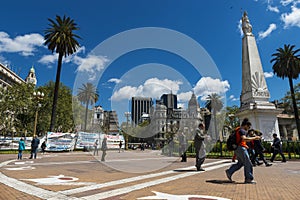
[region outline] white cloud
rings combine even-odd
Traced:
[[[295,1],[296,0],[281,0],[280,3],[284,6],[286,6]]]
[[[6,66],[9,66],[11,64],[8,60],[7,61],[5,57],[4,59],[4,57],[0,55],[0,63]]]
[[[37,47],[39,47],[43,46],[44,40],[43,36],[39,34],[36,33],[28,34],[22,36],[18,36],[13,39],[5,32],[0,32],[0,52],[17,53],[19,53],[24,56],[34,55],[34,51],[35,52]]]
[[[144,93],[149,94],[154,94],[150,96],[153,96],[159,94],[160,94],[159,97],[162,93],[162,92],[166,93],[166,92],[170,93],[171,92],[175,94],[177,94],[182,83],[181,81],[175,81],[167,79],[159,80],[161,79],[155,78],[151,78],[147,80],[146,80],[144,84],[144,88],[143,89]]]
[[[102,56],[89,55],[85,58],[82,58],[78,56],[75,56],[74,59],[75,64],[77,64],[79,65],[77,69],[80,72],[85,72],[92,73],[101,71],[104,67],[105,63],[109,61],[106,57]]]
[[[292,8],[292,12],[290,13],[284,13],[281,15],[281,19],[284,23],[284,28],[286,28],[294,26],[300,27],[300,9],[294,6],[290,7]]]
[[[217,94],[221,95],[228,91],[230,87],[230,85],[227,80],[223,81],[222,81],[219,79],[214,79],[210,77],[202,77],[197,83],[195,87],[194,86],[194,91],[196,96],[201,96],[201,100],[204,101],[206,100],[207,96],[213,93],[217,93]]]
[[[108,82],[112,82],[117,84],[121,82],[121,80],[116,78],[112,78],[108,80]]]
[[[238,23],[238,29],[240,33],[241,38],[244,34],[243,35],[242,24],[242,20],[240,19]]]
[[[272,78],[274,75],[274,73],[272,72],[264,72],[264,77],[267,78]]]
[[[274,6],[276,7],[274,7],[270,5],[268,5],[267,10],[277,13],[279,13],[280,12],[278,8],[279,7]]]
[[[68,56],[63,58],[63,63],[68,63],[72,62],[76,64],[81,64],[81,58],[78,56],[77,55],[82,52],[84,53],[85,52],[85,48],[86,47],[82,46],[75,52],[75,54]],[[55,54],[44,55],[38,62],[46,65],[56,63],[58,59],[58,53],[53,53]]]
[[[229,98],[231,101],[239,101],[239,98],[237,98],[233,95],[230,95]]]
[[[177,95],[178,101],[185,102],[189,101],[191,99],[192,93],[191,91],[187,92],[180,93]]]
[[[85,46],[80,46],[77,50],[74,55],[76,55],[80,53],[85,53]]]
[[[106,57],[103,56],[89,55],[85,58],[77,55],[85,52],[85,48],[86,47],[82,46],[73,54],[69,56],[63,58],[63,63],[72,63],[76,65],[78,65],[77,70],[77,71],[82,72],[87,72],[89,76],[89,81],[94,81],[97,75],[97,72],[101,71],[104,67],[105,63],[109,61]],[[43,64],[48,65],[48,69],[53,67],[48,64],[53,64],[57,62],[58,58],[58,53],[48,55],[44,55],[38,62]]]
[[[52,64],[56,62],[58,58],[58,55],[56,54],[50,54],[52,55],[47,55],[43,56],[40,60],[38,60],[39,63],[46,64]]]
[[[78,54],[83,53],[85,53],[85,48],[86,47],[82,46],[78,48],[74,54],[68,56],[63,58],[63,62],[66,63],[72,63],[70,62],[77,64],[81,64],[81,62],[77,60],[80,60],[81,59],[80,55],[79,57]]]
[[[276,30],[277,27],[276,24],[272,23],[273,24],[270,24],[268,29],[267,30],[263,32],[259,32],[258,35],[259,33],[259,39],[262,39],[268,36],[275,30]]]
[[[161,94],[168,93],[172,92],[173,94],[177,94],[179,90],[182,83],[181,81],[174,81],[167,79],[159,80],[161,79],[155,78],[150,78],[143,83],[143,85],[136,86],[125,86],[121,88],[114,92],[110,100],[119,101],[126,99],[129,99],[134,96],[149,97],[156,98],[160,98]]]
[[[139,88],[137,87],[127,86],[125,86],[123,87],[118,90],[114,92],[111,98],[111,100],[118,101],[124,100],[125,99],[129,99],[134,96],[140,96],[139,93],[141,93]]]
[[[110,100],[117,101],[121,101],[127,99],[129,99],[134,96],[149,97],[156,98],[160,98],[162,94],[170,93],[177,94],[178,102],[183,103],[189,101],[191,97],[192,93],[191,91],[185,92],[180,92],[180,85],[183,83],[180,81],[175,81],[167,79],[161,80],[157,78],[151,78],[147,80],[141,85],[137,86],[126,86],[122,87],[114,92]],[[209,77],[202,77],[198,82],[194,88],[195,96],[201,96],[203,101],[206,101],[207,96],[213,93],[218,93],[216,94],[222,95],[229,90],[230,86],[228,81],[221,81],[218,79],[213,79]]]

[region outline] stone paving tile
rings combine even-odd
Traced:
[[[0,200],[32,200],[38,200],[41,199],[34,196],[18,191],[5,185],[0,183]]]
[[[155,191],[177,195],[207,195],[239,200],[240,199],[245,200],[262,200],[266,199],[279,200],[284,199],[298,200],[300,196],[300,192],[299,188],[300,182],[300,161],[290,161],[283,163],[276,161],[271,167],[259,166],[254,168],[254,177],[258,184],[243,184],[243,168],[233,175],[233,179],[237,183],[228,183],[225,173],[225,167],[202,173],[194,172],[193,168],[190,170],[177,172],[171,175],[183,173],[193,173],[191,176],[184,178],[134,191],[124,194],[108,198],[109,200],[118,199],[127,199],[132,200],[139,197],[152,196],[155,194],[151,191]],[[32,166],[37,168],[32,171],[25,170],[23,171],[11,171],[4,169],[7,167],[14,167],[16,161],[10,163],[6,166],[0,168],[1,172],[10,177],[18,179],[38,178],[62,174],[79,178],[79,182],[105,183],[110,181],[128,178],[137,176],[142,174],[135,173],[128,173],[112,169],[98,161],[89,153],[72,152],[74,153],[48,153],[45,155],[39,155]],[[0,184],[0,200],[13,199],[40,199],[38,198],[16,190],[3,184]],[[69,196],[78,197],[94,194],[101,192],[108,191],[122,187],[132,186],[144,181],[136,181],[131,183],[112,186],[71,195]],[[163,168],[152,172],[143,174],[150,174],[194,165],[194,158],[188,158],[188,163],[182,163],[178,160]],[[32,182],[28,181],[23,181],[38,187],[53,191],[60,191],[83,186],[41,185],[36,185]],[[124,156],[124,159],[135,157],[142,158],[145,154],[139,151],[133,151],[131,152],[117,153],[111,152],[110,158],[118,158]],[[1,162],[15,158],[16,155],[10,154],[2,154],[0,157]],[[71,162],[73,161],[84,162],[79,164],[75,164],[51,165],[55,162]],[[205,163],[216,161],[218,159],[207,159]],[[161,176],[156,178],[152,178],[146,181],[167,177],[168,176]],[[32,160],[24,159],[24,162]],[[48,167],[47,163],[52,163]]]

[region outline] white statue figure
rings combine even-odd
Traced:
[[[242,28],[244,35],[253,35],[252,32],[252,25],[251,25],[247,15],[247,12],[245,11],[242,18]]]

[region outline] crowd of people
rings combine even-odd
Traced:
[[[272,164],[268,162],[264,156],[265,149],[262,143],[262,133],[257,130],[251,129],[251,123],[246,117],[242,122],[240,127],[235,129],[236,133],[236,139],[238,147],[234,151],[234,155],[232,159],[233,162],[238,161],[238,162],[231,165],[229,169],[225,170],[227,178],[232,182],[232,177],[234,173],[243,167],[244,169],[244,176],[245,180],[244,183],[249,184],[255,184],[253,173],[253,167],[265,164],[266,168],[272,166]],[[209,137],[206,132],[204,124],[200,123],[197,128],[194,135],[195,159],[195,165],[197,171],[205,171],[205,169],[201,167],[204,162],[206,157],[205,142]],[[273,134],[272,152],[273,152],[270,162],[273,162],[278,153],[282,158],[282,162],[286,162],[286,159],[282,151],[282,146],[281,141],[278,137],[276,133]],[[187,148],[187,143],[185,135],[182,132],[179,136],[179,154],[181,157],[181,162],[187,162],[186,152]]]
[[[251,128],[251,123],[246,117],[242,122],[240,127],[235,129],[236,135],[237,147],[234,151],[234,156],[232,159],[234,163],[237,158],[237,163],[232,164],[229,169],[224,170],[229,181],[232,181],[232,177],[234,173],[243,167],[244,169],[244,173],[245,183],[255,183],[253,173],[253,167],[265,164],[266,168],[273,165],[265,160],[264,153],[265,149],[261,142],[262,136],[262,132],[252,129]],[[197,171],[206,171],[202,166],[206,157],[206,146],[205,142],[209,136],[208,136],[203,123],[200,123],[196,129],[194,135],[195,159],[195,164]],[[282,151],[281,141],[278,137],[276,133],[273,133],[273,140],[272,146],[273,153],[270,162],[273,162],[278,154],[282,157],[282,162],[286,162],[286,159]],[[186,152],[188,143],[185,134],[181,133],[178,138],[179,140],[179,154],[181,157],[181,162],[187,162],[187,157]],[[39,145],[40,141],[37,136],[34,136],[31,142],[31,150],[29,159],[36,159]],[[18,153],[18,159],[22,159],[25,148],[25,143],[22,137],[19,142]],[[104,137],[101,147],[102,154],[101,161],[105,161],[105,159],[107,148],[107,139],[108,138]],[[98,140],[95,140],[94,145],[94,152],[93,154],[98,156],[98,147],[99,143]],[[43,154],[45,151],[46,145],[46,141],[44,141],[41,146]],[[119,154],[122,150],[122,143],[120,140],[119,147]]]
[[[251,122],[246,117],[242,122],[240,127],[236,131],[236,139],[238,146],[234,152],[233,163],[237,158],[238,162],[232,165],[229,169],[225,170],[226,175],[230,182],[232,181],[232,177],[235,172],[244,167],[244,171],[245,183],[250,184],[255,184],[253,173],[253,166],[265,164],[266,168],[272,166],[272,164],[267,162],[265,158],[263,153],[265,149],[261,141],[262,137],[262,133],[258,131],[251,129]],[[282,152],[282,148],[280,139],[278,138],[276,133],[274,133],[273,136],[274,139],[272,144],[273,154],[270,160],[272,163],[277,154],[280,154],[282,158],[282,162],[286,162],[285,156]],[[258,155],[263,162],[263,163],[259,162]]]

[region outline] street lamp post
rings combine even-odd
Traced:
[[[126,127],[125,142],[125,148],[127,151],[128,147],[128,129],[129,119],[131,115],[131,112],[125,112],[126,122]]]
[[[37,102],[37,106],[35,115],[35,119],[34,128],[33,137],[37,136],[36,135],[37,122],[38,114],[38,110],[41,105],[40,105],[39,101],[43,99],[44,95],[44,93],[42,92],[37,91],[39,92],[34,92],[33,95],[35,98]]]

